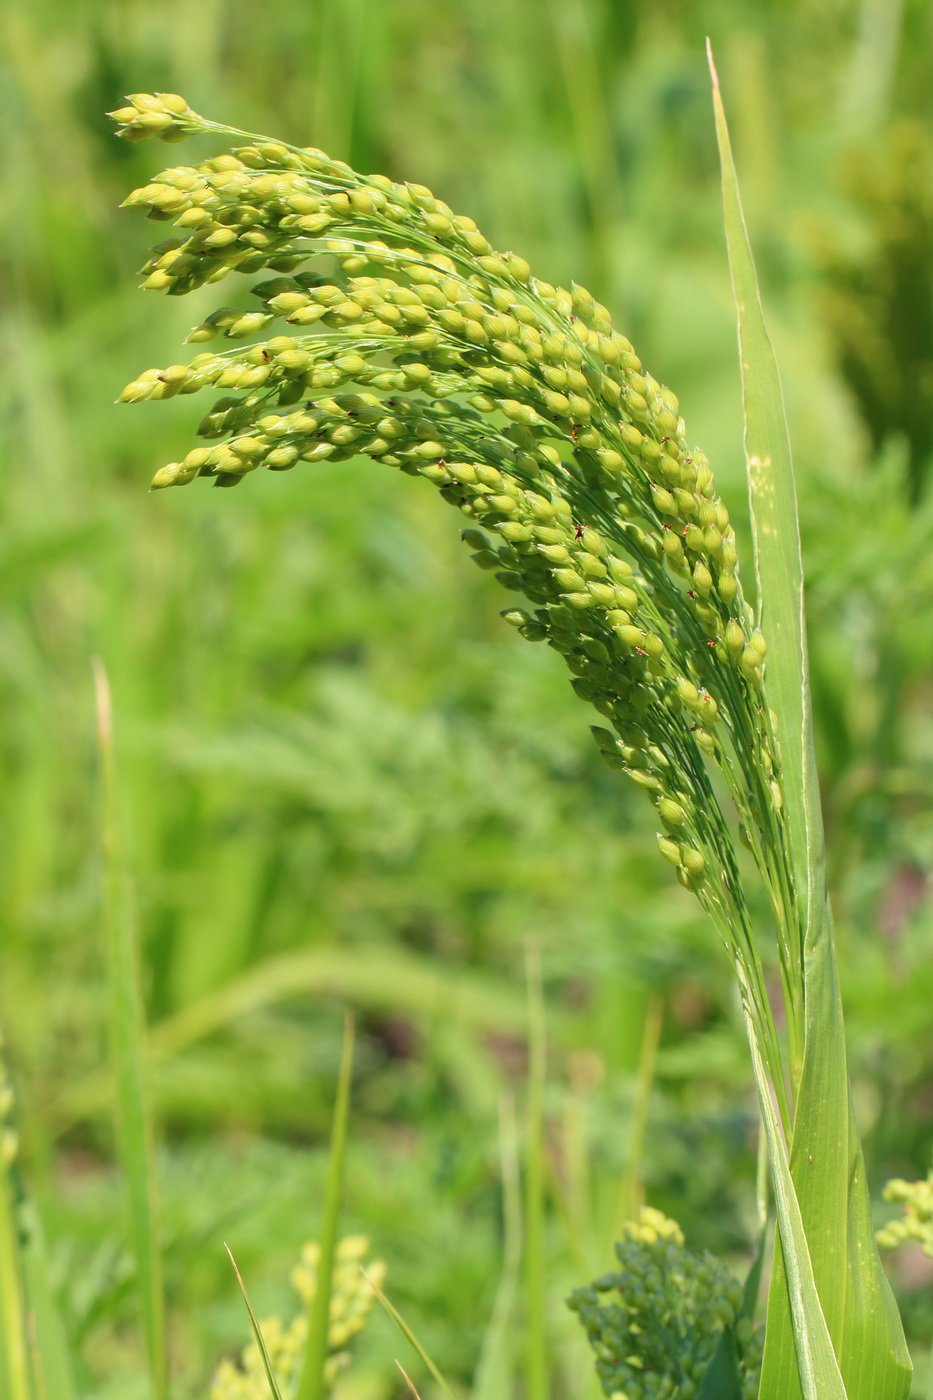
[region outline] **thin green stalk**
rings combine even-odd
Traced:
[[[323,1400],[325,1393],[325,1372],[329,1351],[328,1340],[333,1271],[342,1198],[354,1044],[354,1022],[351,1014],[347,1012],[344,1024],[342,1051],[332,1129],[315,1288],[309,1307],[307,1342],[296,1400]]]
[[[503,1206],[503,1265],[492,1313],[484,1338],[472,1391],[472,1400],[507,1400],[512,1391],[514,1312],[521,1275],[522,1255],[522,1204],[518,1136],[514,1100],[505,1094],[500,1101],[500,1153]]]
[[[28,1353],[26,1309],[22,1278],[18,1230],[13,1199],[12,1183],[6,1167],[0,1163],[0,1325],[2,1332],[2,1355],[5,1360],[6,1392],[10,1400],[34,1400]]]
[[[612,265],[610,250],[613,216],[617,211],[619,190],[611,123],[592,30],[592,17],[587,0],[549,0],[547,5],[554,34],[554,44],[562,76],[573,128],[578,158],[584,181],[590,220],[590,254],[593,283],[607,299],[612,293]]]
[[[104,922],[107,947],[110,1033],[117,1088],[117,1139],[129,1203],[131,1245],[135,1256],[153,1400],[168,1400],[168,1387],[165,1306],[159,1224],[159,1199],[148,1078],[145,1070],[146,1036],[140,977],[138,933],[127,860],[123,846],[109,683],[102,661],[94,659],[98,744],[102,792],[101,839],[104,868]]]
[[[885,119],[896,74],[904,19],[904,0],[861,0],[857,34],[840,98],[840,127],[842,135],[851,139],[878,131]]]
[[[28,1195],[20,1206],[19,1218],[24,1237],[22,1247],[23,1273],[30,1320],[30,1339],[38,1400],[75,1400],[76,1392],[73,1363],[63,1322],[50,1278],[46,1246],[41,1220],[33,1200]]]
[[[353,141],[360,90],[363,45],[366,33],[368,0],[317,0],[312,6],[312,34],[311,38],[313,74],[311,129],[317,142],[348,158]]]
[[[630,1122],[628,1154],[619,1194],[614,1238],[619,1238],[624,1223],[637,1218],[639,1208],[643,1203],[642,1180],[650,1100],[654,1086],[657,1055],[663,1018],[663,1001],[655,994],[649,1001],[646,1012]]]
[[[403,1378],[410,1393],[414,1400],[422,1400],[414,1384],[405,1369],[396,1358],[396,1365]]]
[[[247,1310],[255,1340],[262,1360],[270,1391],[274,1400],[283,1400],[279,1389],[260,1325],[253,1309],[243,1280],[231,1250],[225,1242],[224,1247],[228,1255]]]
[[[526,1332],[525,1371],[527,1400],[547,1400],[549,1389],[547,1352],[544,1244],[544,1135],[545,1129],[544,1100],[546,1080],[546,1035],[539,949],[530,942],[526,951],[529,1021],[529,1053],[525,1172],[525,1290]]]
[[[382,1290],[364,1269],[360,1269],[364,1276],[383,1307],[409,1342],[448,1400],[455,1400],[454,1394],[445,1378],[403,1317],[390,1301]]]

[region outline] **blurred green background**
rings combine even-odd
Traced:
[[[924,0],[234,0],[7,0],[0,11],[2,440],[0,507],[0,1009],[18,1094],[26,1170],[39,1200],[68,1329],[82,1350],[86,1393],[113,1400],[146,1394],[116,1180],[107,1077],[91,657],[110,670],[142,932],[161,1139],[176,1396],[203,1396],[216,1359],[244,1340],[244,1317],[220,1242],[229,1239],[260,1314],[288,1300],[287,1268],[316,1224],[343,1006],[354,1006],[361,1024],[346,1215],[389,1263],[388,1290],[454,1382],[471,1383],[502,1270],[499,1112],[525,1092],[524,957],[529,939],[541,946],[548,1006],[549,1281],[555,1394],[593,1394],[582,1343],[561,1298],[608,1264],[630,1144],[635,1077],[646,1024],[660,1007],[661,1035],[643,1165],[648,1198],[680,1219],[690,1242],[742,1260],[753,1231],[755,1112],[727,961],[693,902],[658,859],[648,807],[599,761],[556,655],[524,645],[499,619],[499,589],[465,561],[454,515],[427,489],[363,461],[257,479],[238,492],[146,494],[151,471],[184,452],[201,410],[189,400],[115,408],[119,388],[146,365],[170,363],[211,299],[140,296],[134,275],[152,235],[117,203],[175,155],[117,143],[103,114],[130,91],[177,90],[205,115],[326,149],[362,168],[423,182],[550,281],[581,280],[606,303],[653,373],[673,387],[739,521],[745,518],[739,384],[703,37],[716,49],[770,321],[784,373],[801,497],[818,734],[855,1092],[873,1182],[927,1171],[933,1133],[933,904],[933,717],[933,129],[930,104],[933,10]],[[397,1337],[377,1319],[343,1388],[349,1400],[397,1395]],[[894,1276],[916,1346],[933,1333],[933,1265],[907,1254]]]

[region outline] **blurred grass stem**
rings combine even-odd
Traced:
[[[326,1368],[329,1352],[330,1304],[342,1198],[354,1046],[354,1021],[349,1011],[345,1016],[341,1057],[331,1137],[315,1287],[309,1307],[307,1343],[296,1400],[322,1400],[326,1392]]]
[[[101,788],[101,837],[104,883],[104,920],[108,962],[110,1038],[117,1087],[117,1139],[129,1203],[130,1237],[136,1264],[153,1400],[168,1400],[168,1385],[164,1286],[159,1224],[159,1198],[148,1082],[145,1065],[145,1021],[142,1001],[137,924],[128,863],[124,847],[113,733],[111,693],[104,663],[96,657],[93,666]]]

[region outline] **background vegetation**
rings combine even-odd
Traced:
[[[109,668],[145,955],[145,991],[155,1050],[174,1373],[179,1397],[201,1395],[218,1356],[245,1338],[241,1304],[220,1243],[229,1240],[261,1314],[286,1299],[288,1266],[316,1225],[344,1004],[360,1021],[347,1213],[389,1263],[389,1290],[450,1377],[470,1383],[501,1277],[500,1111],[525,1085],[524,946],[540,945],[548,1004],[548,1258],[555,1392],[590,1395],[588,1360],[561,1298],[609,1262],[630,1153],[635,1076],[646,1025],[663,1015],[644,1165],[649,1199],[680,1219],[690,1244],[741,1257],[753,1231],[755,1111],[728,967],[692,899],[669,880],[643,803],[600,764],[556,657],[521,643],[499,620],[498,586],[466,565],[454,522],[432,493],[363,462],[252,480],[238,492],[145,493],[151,470],[185,449],[197,411],[189,401],[115,409],[111,399],[145,365],[171,362],[201,307],[137,293],[146,230],[115,205],[159,166],[160,152],[116,143],[103,113],[129,91],[180,90],[199,111],[328,149],[357,166],[423,182],[553,281],[581,280],[607,303],[653,373],[673,387],[736,515],[744,509],[738,374],[703,37],[716,46],[768,309],[785,377],[801,494],[817,725],[856,1098],[872,1179],[926,1172],[933,1119],[933,910],[927,876],[933,853],[933,633],[927,617],[933,590],[933,145],[928,86],[933,13],[923,0],[462,0],[442,6],[425,0],[160,0],[38,0],[0,10],[3,132],[0,564],[0,808],[0,1010],[16,1084],[26,1168],[40,1203],[67,1327],[83,1346],[85,1386],[109,1400],[146,1393],[113,1160],[106,1050],[91,657]],[[345,1400],[383,1400],[397,1392],[397,1338],[377,1321],[344,1385]],[[933,1332],[933,1295],[922,1257],[905,1256],[896,1279],[918,1348]]]

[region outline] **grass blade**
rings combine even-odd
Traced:
[[[771,1287],[761,1400],[789,1400],[802,1392],[810,1400],[833,1394],[809,1364],[822,1356],[824,1329],[830,1337],[849,1400],[902,1400],[909,1391],[910,1363],[899,1318],[874,1245],[864,1167],[852,1112],[831,917],[826,890],[822,819],[813,741],[804,613],[803,574],[791,451],[777,364],[764,319],[753,258],[744,220],[724,110],[710,51],[714,106],[722,170],[725,229],[737,312],[745,417],[745,440],[761,619],[769,639],[768,690],[780,740],[786,832],[798,903],[783,922],[789,939],[788,1023],[803,1051],[794,1064],[795,1114],[789,1164],[781,1135],[767,1116],[771,1106],[764,1067],[756,1063],[781,1235]],[[810,1276],[820,1303],[815,1307]]]
[[[145,1070],[145,1027],[140,980],[138,936],[129,873],[122,841],[109,683],[102,662],[94,660],[98,744],[102,791],[102,842],[105,890],[105,929],[108,958],[110,1035],[117,1080],[117,1137],[129,1201],[131,1242],[136,1262],[153,1400],[168,1400],[166,1333],[162,1257],[159,1236],[159,1210],[152,1121]]]
[[[621,1185],[614,1238],[620,1238],[623,1224],[637,1218],[639,1208],[644,1204],[642,1179],[650,1102],[654,1086],[657,1057],[663,1019],[663,1002],[659,996],[653,996],[649,1001],[646,1012],[631,1115],[628,1155]]]
[[[696,1393],[696,1400],[742,1400],[742,1381],[739,1369],[738,1356],[734,1329],[730,1326],[723,1329],[710,1363],[702,1378],[699,1389]]]
[[[816,1283],[804,1223],[788,1159],[786,1145],[753,1018],[746,1013],[746,1025],[768,1147],[779,1232],[774,1271],[778,1273],[778,1256],[784,1261],[780,1287],[772,1283],[766,1338],[766,1354],[772,1346],[770,1332],[775,1316],[782,1327],[779,1348],[774,1349],[773,1371],[768,1377],[763,1369],[759,1400],[788,1400],[797,1393],[807,1400],[847,1400],[847,1393],[833,1348]]]
[[[26,1311],[12,1181],[7,1168],[0,1163],[0,1361],[0,1375],[5,1375],[5,1394],[12,1400],[33,1400],[27,1340]]]
[[[842,135],[851,139],[867,136],[880,129],[888,113],[891,92],[896,76],[904,22],[904,0],[861,0],[858,27],[848,72],[845,77],[840,104],[840,127]]]
[[[546,1337],[545,1266],[543,1254],[544,1200],[544,1099],[546,1079],[546,1036],[539,950],[529,943],[526,954],[529,1012],[529,1055],[525,1201],[525,1264],[526,1392],[527,1400],[547,1400],[549,1392]]]
[[[500,1102],[500,1145],[504,1235],[503,1266],[490,1321],[486,1331],[472,1391],[472,1400],[507,1400],[512,1393],[514,1312],[521,1274],[522,1254],[522,1206],[518,1138],[514,1101],[505,1095]]]
[[[277,1383],[261,1329],[250,1302],[244,1282],[229,1246],[225,1242],[224,1246],[234,1271],[249,1317],[255,1340],[263,1363],[273,1400],[283,1400]]]
[[[23,1237],[22,1252],[25,1292],[28,1302],[32,1359],[36,1377],[36,1387],[40,1400],[74,1400],[76,1392],[72,1360],[62,1319],[49,1275],[49,1268],[43,1228],[34,1201],[27,1195],[20,1208],[20,1223]]]
[[[400,1362],[396,1358],[396,1365],[404,1380],[408,1389],[414,1400],[422,1400],[411,1379]]]
[[[454,1020],[468,1030],[524,1033],[527,1021],[526,999],[493,977],[458,969],[455,973],[439,967],[428,958],[397,949],[370,948],[365,959],[338,945],[268,956],[221,987],[187,1005],[150,1029],[147,1046],[150,1064],[157,1065],[187,1050],[190,1046],[252,1012],[308,995],[333,998],[379,1011],[401,1012],[414,1016]],[[56,1108],[56,1132],[62,1133],[80,1119],[97,1114],[107,1101],[107,1083],[101,1076],[93,1075],[66,1090]],[[552,1031],[564,1029],[558,1010],[551,1018]]]
[[[325,1392],[325,1370],[328,1354],[328,1341],[332,1279],[342,1197],[354,1040],[354,1025],[352,1016],[348,1013],[345,1019],[342,1051],[332,1129],[316,1281],[309,1309],[307,1342],[296,1400],[323,1400]]]
[[[455,1400],[454,1394],[445,1378],[401,1315],[365,1269],[360,1269],[381,1304],[411,1345],[448,1400]]]

